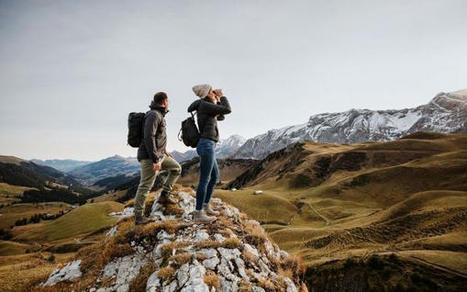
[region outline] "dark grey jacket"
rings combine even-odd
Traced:
[[[197,119],[198,125],[200,132],[200,137],[209,139],[218,142],[219,140],[219,133],[217,125],[217,120],[224,120],[224,115],[231,113],[231,108],[227,98],[223,95],[220,99],[220,103],[216,104],[205,98],[197,100],[191,104],[188,108],[188,112],[197,111]]]
[[[164,118],[167,112],[166,108],[158,104],[153,101],[150,106],[151,110],[147,112],[145,116],[144,127],[144,135],[143,140],[141,144],[138,149],[137,156],[137,160],[140,161],[144,159],[151,159],[154,163],[158,163],[162,158],[166,152],[167,137],[166,132],[166,123]]]

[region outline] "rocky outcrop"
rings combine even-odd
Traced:
[[[213,208],[222,213],[213,224],[194,224],[192,218],[195,202],[193,195],[187,192],[178,192],[178,203],[167,205],[155,198],[154,202],[149,204],[145,211],[154,221],[142,226],[134,226],[131,206],[120,213],[111,214],[121,218],[120,222],[108,231],[105,241],[79,252],[74,261],[61,269],[54,271],[40,287],[58,285],[62,288],[78,291],[255,291],[307,291],[306,286],[300,281],[300,276],[305,270],[298,257],[290,256],[271,241],[258,222],[250,219],[236,208],[228,205],[219,199],[212,199]]]
[[[45,282],[40,285],[42,286],[52,286],[60,282],[69,281],[75,281],[79,280],[82,275],[80,268],[81,260],[76,260],[69,263],[65,266],[63,268],[57,269],[53,271]]]

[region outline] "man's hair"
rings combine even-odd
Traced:
[[[160,104],[162,104],[166,99],[167,101],[168,97],[166,93],[164,92],[159,92],[155,94],[153,99],[155,103]]]

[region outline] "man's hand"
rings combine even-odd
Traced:
[[[153,163],[153,168],[155,171],[159,171],[161,168],[161,162],[157,162],[159,163]]]

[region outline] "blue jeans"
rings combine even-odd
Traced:
[[[207,205],[210,200],[215,187],[218,181],[219,177],[219,171],[217,163],[215,156],[215,142],[209,139],[204,138],[200,138],[196,148],[197,152],[200,157],[200,177],[197,189],[196,196],[196,210],[202,210],[203,205]]]

